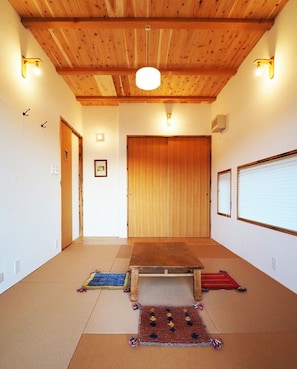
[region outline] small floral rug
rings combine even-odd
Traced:
[[[85,282],[81,288],[76,291],[80,292],[84,292],[90,289],[121,289],[125,290],[130,284],[130,273],[118,273],[102,272],[96,271],[91,273],[89,277]]]
[[[164,306],[142,306],[140,310],[140,317],[138,338],[139,344],[146,345],[181,346],[208,346],[212,345],[212,341],[200,316],[197,309],[193,306],[180,307]]]

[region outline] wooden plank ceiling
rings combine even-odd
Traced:
[[[237,69],[265,32],[273,26],[276,17],[286,4],[288,0],[124,0],[9,0],[25,27],[30,30],[56,68],[57,73],[61,75],[82,105],[114,105],[124,102],[213,102],[231,77],[236,74]],[[149,41],[149,65],[159,68],[162,76],[160,87],[152,91],[142,91],[135,86],[135,73],[138,68],[146,65],[146,25],[150,25]],[[37,55],[24,55],[28,57],[37,57]]]

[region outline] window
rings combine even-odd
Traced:
[[[292,234],[297,234],[297,149],[290,152],[238,167],[238,210],[237,217],[241,220],[250,222]]]
[[[217,179],[217,213],[224,216],[231,217],[231,169],[228,170],[220,172],[218,172]]]

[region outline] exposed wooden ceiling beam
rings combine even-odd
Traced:
[[[115,68],[107,67],[109,68],[89,67],[81,67],[79,68],[56,68],[57,73],[60,75],[131,75],[136,73],[137,68]],[[232,76],[236,74],[237,70],[236,68],[192,68],[190,69],[180,68],[160,69],[161,75],[221,75]]]
[[[203,102],[210,103],[215,101],[217,97],[209,96],[121,96],[117,97],[113,96],[76,96],[77,101],[81,102],[83,104],[92,104],[96,103],[96,105],[100,105],[100,103],[103,105],[115,105],[121,103],[145,103],[143,102],[152,103],[199,103]]]
[[[79,17],[75,18],[71,17],[67,18],[63,17],[59,17],[51,18],[47,17],[41,18],[42,17],[30,18],[26,17],[21,19],[23,25],[28,28],[32,29],[41,28],[91,28],[114,29],[144,29],[146,25],[151,25],[152,28],[159,29],[208,29],[231,30],[247,30],[251,31],[262,30],[268,30],[274,25],[274,20],[252,19],[220,18],[143,18],[110,18],[88,17]]]

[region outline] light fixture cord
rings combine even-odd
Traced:
[[[151,26],[150,25],[146,25],[145,27],[146,33],[146,66],[148,66],[149,52],[149,32],[151,28]]]

